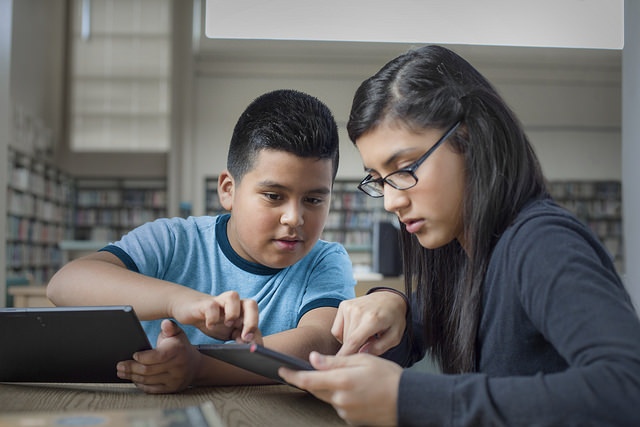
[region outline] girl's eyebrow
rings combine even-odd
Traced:
[[[401,155],[415,151],[417,151],[419,147],[409,147],[400,150],[392,154],[388,159],[384,161],[383,165],[384,167],[388,167]],[[372,168],[365,167],[364,169],[366,173],[377,172]]]

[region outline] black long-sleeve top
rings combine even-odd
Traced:
[[[401,377],[398,401],[398,421],[399,425],[478,426],[500,425],[509,426],[640,426],[640,322],[609,255],[595,235],[574,217],[549,200],[539,200],[529,204],[501,237],[492,255],[483,290],[482,308],[477,341],[476,373],[455,375],[434,374],[405,370]],[[425,347],[419,338],[421,325],[416,319],[413,326],[417,337],[412,343],[406,339],[385,356],[407,366],[424,356]]]

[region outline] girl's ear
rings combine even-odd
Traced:
[[[234,180],[232,176],[228,170],[224,170],[219,176],[218,181],[218,196],[222,207],[226,210],[231,211],[233,199],[235,184]]]

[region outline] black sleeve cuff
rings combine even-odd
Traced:
[[[340,304],[341,300],[337,298],[323,298],[312,301],[304,306],[302,308],[299,312],[298,317],[295,324],[298,324],[301,318],[308,312],[316,308],[324,307],[328,307],[337,308]]]
[[[127,269],[134,272],[139,273],[139,270],[136,264],[126,252],[120,248],[114,245],[109,245],[97,251],[99,252],[103,251],[111,253],[117,257],[123,262]]]

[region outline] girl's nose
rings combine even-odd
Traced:
[[[406,190],[399,190],[392,187],[391,185],[385,184],[384,187],[384,208],[388,211],[394,213],[400,209],[407,206],[409,202],[409,198]]]

